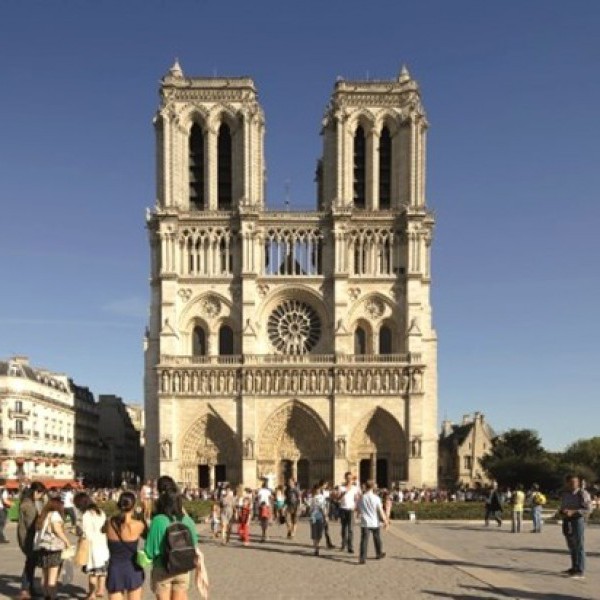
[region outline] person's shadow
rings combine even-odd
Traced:
[[[21,590],[21,577],[12,575],[2,575],[0,578],[0,598],[16,598]],[[71,584],[62,585],[59,580],[58,589],[58,593],[69,598],[76,599],[84,599],[87,595],[87,591],[82,587]],[[36,583],[36,590],[39,590],[32,598],[43,598],[43,594],[38,580]]]

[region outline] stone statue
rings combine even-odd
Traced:
[[[166,439],[161,442],[160,449],[160,451],[161,459],[166,460],[170,460],[171,458],[171,442]]]
[[[346,441],[345,437],[341,436],[339,436],[336,441],[336,458],[344,458],[346,455]]]
[[[247,437],[244,443],[244,458],[249,459],[253,459],[254,457],[254,441],[251,437]]]

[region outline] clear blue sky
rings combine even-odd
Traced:
[[[66,372],[97,393],[117,393],[129,401],[142,400],[142,339],[147,313],[148,244],[144,227],[144,207],[154,205],[154,144],[151,120],[157,104],[157,83],[177,55],[187,74],[251,75],[257,83],[267,122],[268,201],[271,208],[282,204],[285,179],[290,179],[293,208],[314,206],[313,171],[320,152],[319,122],[336,77],[393,77],[404,61],[421,85],[430,123],[428,200],[437,215],[434,261],[434,315],[439,337],[440,417],[460,418],[463,413],[482,409],[495,428],[530,427],[539,431],[547,448],[558,449],[575,438],[600,434],[600,319],[599,231],[600,150],[600,3],[572,1],[452,2],[243,2],[130,0],[118,1],[11,1],[0,3],[0,224],[0,358],[23,352],[36,365]]]

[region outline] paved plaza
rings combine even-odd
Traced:
[[[207,526],[201,525],[199,529],[211,581],[211,598],[217,600],[228,598],[265,599],[345,598],[412,599],[419,598],[465,600],[517,598],[524,600],[563,600],[600,598],[600,578],[600,528],[590,527],[587,532],[588,572],[586,581],[572,581],[561,576],[560,572],[569,566],[559,526],[549,525],[541,535],[526,533],[511,535],[507,528],[485,527],[474,523],[395,523],[382,535],[387,558],[380,561],[373,559],[363,566],[357,565],[357,557],[338,551],[322,551],[321,558],[314,557],[309,547],[308,522],[300,523],[298,537],[290,542],[285,537],[285,528],[274,524],[270,541],[263,544],[256,542],[249,548],[242,547],[236,540],[226,547],[209,539]],[[0,546],[0,598],[13,598],[17,593],[22,557],[15,543],[16,528],[12,523],[8,529],[10,544]],[[85,577],[76,571],[73,584],[62,588],[62,598],[85,598]],[[332,541],[339,542],[339,524],[331,523]],[[252,526],[253,539],[258,539],[258,527]],[[145,589],[144,600],[153,598],[150,591]],[[198,599],[195,590],[189,597]],[[371,544],[369,556],[375,555]]]

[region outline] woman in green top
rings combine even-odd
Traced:
[[[169,574],[166,569],[165,547],[167,527],[176,519],[186,525],[190,531],[194,546],[199,542],[195,524],[189,516],[183,511],[183,499],[173,479],[167,476],[158,479],[157,486],[159,495],[144,548],[144,552],[153,563],[151,579],[152,590],[155,594],[157,600],[188,600],[189,572],[175,575]]]

